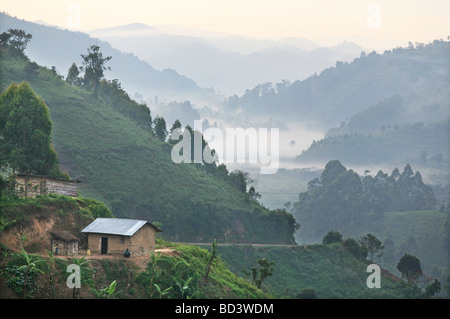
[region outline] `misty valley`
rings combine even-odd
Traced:
[[[219,37],[183,36],[139,23],[95,30],[89,34],[19,19],[2,12],[0,18],[0,299],[412,299],[448,299],[450,295],[450,38],[423,43],[415,42],[378,52],[348,40],[330,47],[300,38],[288,38],[277,41]],[[102,230],[97,248],[82,230],[95,221],[107,218],[146,221],[157,231],[137,247],[130,244],[131,256],[111,253],[116,244],[120,251],[133,237],[122,229]],[[176,313],[208,315],[219,310],[206,305],[177,303]],[[81,287],[67,288],[68,265],[80,266]],[[67,232],[57,238],[77,252],[65,255],[53,247],[57,230]],[[278,309],[269,301],[251,304],[275,314]],[[64,194],[50,186],[61,182]],[[152,254],[137,255],[146,249],[148,244]],[[236,305],[228,304],[229,311],[237,312]]]

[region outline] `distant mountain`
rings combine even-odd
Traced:
[[[261,83],[241,96],[230,97],[225,106],[226,113],[239,112],[240,116],[274,118],[294,122],[302,122],[319,129],[326,130],[336,127],[353,116],[386,99],[397,95],[408,100],[405,104],[403,123],[416,121],[423,117],[434,120],[448,117],[449,106],[448,97],[450,78],[450,41],[435,41],[427,45],[420,45],[394,49],[380,54],[374,52],[363,54],[349,63],[337,62],[335,67],[331,67],[302,81],[298,80],[293,83]],[[326,49],[321,48],[316,50],[326,55]]]
[[[117,27],[93,30],[90,34],[110,43],[115,47],[123,51],[135,53],[138,57],[159,68],[172,68],[193,79],[202,87],[212,87],[217,91],[227,95],[236,94],[241,94],[247,89],[265,81],[274,82],[285,80],[293,81],[304,78],[335,64],[337,60],[350,61],[359,55],[363,49],[355,44],[347,43],[332,47],[326,48],[306,39],[298,38],[288,38],[277,41],[260,39],[255,39],[237,36],[214,36],[206,37],[197,32],[187,32],[193,35],[180,35],[181,30],[172,27],[163,29],[174,34],[167,33],[145,25],[125,25]]]
[[[84,33],[71,31],[49,26],[43,22],[35,23],[24,21],[0,12],[0,33],[10,28],[21,29],[34,36],[26,49],[26,54],[37,63],[48,67],[55,66],[59,74],[66,76],[69,68],[74,61],[80,67],[81,59],[80,54],[86,53],[88,47],[93,44],[99,44],[104,55],[113,57],[107,65],[111,67],[111,71],[105,71],[106,79],[119,79],[124,89],[132,95],[136,92],[148,98],[158,97],[160,101],[164,100],[171,101],[175,100],[208,101],[215,98],[215,92],[200,87],[191,79],[170,68],[158,70],[146,62],[138,58],[133,53],[125,53],[115,48],[108,43],[92,37]],[[140,24],[134,24],[120,29],[122,33],[139,31],[144,32],[151,32],[153,28]],[[116,33],[120,30],[111,29]]]

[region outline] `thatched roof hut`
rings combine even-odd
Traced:
[[[63,255],[68,255],[73,256],[78,254],[79,243],[80,239],[67,231],[50,231],[51,239],[51,251],[56,254]]]

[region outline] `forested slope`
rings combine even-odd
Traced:
[[[166,238],[181,241],[210,241],[215,238],[222,241],[293,243],[294,221],[293,216],[283,211],[269,211],[249,198],[249,194],[234,187],[227,181],[228,171],[221,178],[209,173],[203,168],[188,164],[174,164],[170,157],[171,145],[156,138],[153,132],[151,114],[147,107],[131,100],[116,81],[102,81],[97,97],[91,90],[68,84],[58,74],[31,61],[25,55],[2,48],[0,58],[1,86],[2,92],[13,82],[28,81],[33,89],[47,104],[53,124],[53,145],[59,156],[61,169],[73,178],[81,181],[80,188],[81,194],[105,202],[117,217],[141,218],[161,223]]]

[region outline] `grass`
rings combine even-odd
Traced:
[[[181,298],[180,291],[177,290],[177,283],[185,282],[189,282],[188,294],[191,298],[210,299],[234,299],[271,298],[271,295],[260,290],[246,280],[231,272],[225,262],[219,258],[214,259],[209,276],[207,281],[205,281],[206,268],[210,258],[210,254],[208,250],[197,246],[164,242],[158,241],[157,244],[162,244],[175,250],[179,256],[171,256],[163,255],[159,256],[155,272],[153,283],[159,285],[163,290],[172,287],[170,291],[164,298]],[[142,285],[146,287],[146,297],[153,296],[158,296],[155,290],[149,290],[151,273],[148,269],[140,274],[136,280],[137,284]]]
[[[255,266],[258,259],[265,258],[275,261],[274,274],[263,283],[266,289],[276,296],[283,298],[295,298],[303,288],[312,288],[316,291],[318,298],[328,299],[377,298],[404,298],[405,296],[400,290],[403,283],[397,283],[389,277],[382,275],[381,280],[381,289],[369,289],[366,284],[367,277],[371,274],[366,272],[368,263],[357,259],[339,244],[324,245],[319,244],[305,246],[291,247],[263,247],[241,246],[220,246],[218,253],[234,273],[244,274],[243,270],[249,271],[251,267]]]
[[[423,270],[427,275],[438,279],[443,284],[449,275],[450,259],[450,213],[427,210],[422,211],[390,212],[384,213],[381,217],[370,214],[363,225],[357,231],[349,232],[351,231],[343,232],[344,235],[355,238],[371,233],[381,240],[383,243],[388,239],[394,243],[392,249],[385,248],[385,254],[378,260],[384,264],[386,269],[397,275],[400,275],[396,267],[399,260],[405,253],[411,254],[419,258]]]

